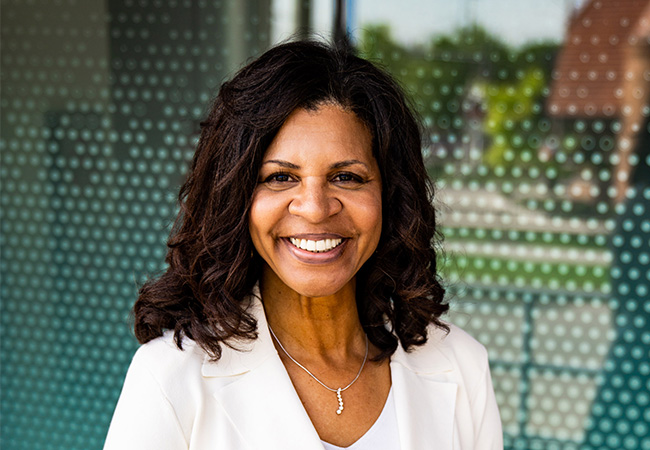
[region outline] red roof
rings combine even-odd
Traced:
[[[623,94],[623,81],[625,74],[625,59],[630,57],[626,49],[639,45],[647,45],[650,34],[650,0],[592,0],[581,9],[570,21],[567,39],[563,48],[558,55],[551,85],[551,92],[547,102],[548,113],[553,116],[594,117],[610,117],[618,114]]]

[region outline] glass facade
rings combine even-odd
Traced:
[[[650,2],[638,0],[534,1],[530,0],[392,1],[344,1],[346,29],[361,54],[387,67],[404,85],[425,123],[427,138],[423,150],[431,176],[436,180],[444,250],[440,258],[453,310],[449,317],[487,346],[508,449],[650,449],[650,100]],[[251,58],[278,42],[297,35],[329,36],[335,24],[335,1],[312,0],[1,0],[1,99],[1,401],[0,446],[4,449],[100,449],[130,360],[137,345],[130,328],[129,312],[142,281],[164,269],[165,242],[176,210],[176,194],[195,144],[199,123],[220,84]]]

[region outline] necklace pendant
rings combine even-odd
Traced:
[[[337,392],[336,390],[339,406],[336,412],[337,415],[340,415],[342,412],[344,408],[343,402],[341,394],[342,389],[340,388],[338,388]]]

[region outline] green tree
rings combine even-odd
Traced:
[[[486,115],[483,123],[485,132],[490,138],[490,143],[485,152],[484,159],[491,168],[502,167],[508,169],[514,166],[521,167],[529,166],[538,160],[536,152],[543,141],[543,136],[539,126],[539,121],[543,116],[543,94],[546,84],[545,76],[542,70],[538,68],[530,68],[523,73],[520,80],[515,82],[499,83],[486,83],[483,88],[485,97]]]
[[[496,172],[497,176],[508,176],[517,162],[521,167],[538,165],[540,171],[553,162],[538,160],[536,153],[550,131],[549,120],[545,117],[543,106],[554,58],[559,46],[552,43],[535,43],[519,48],[512,48],[479,26],[461,28],[449,34],[435,36],[421,45],[403,46],[395,41],[387,25],[376,25],[365,28],[358,46],[362,55],[381,64],[398,78],[412,98],[427,127],[432,142],[439,148],[445,149],[447,156],[429,162],[432,174],[445,176],[437,168],[456,155],[463,157],[467,139],[484,135],[488,142],[482,173],[473,175],[478,178],[489,175],[486,171]]]

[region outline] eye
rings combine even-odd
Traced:
[[[265,183],[274,182],[283,183],[281,182],[286,182],[290,181],[290,175],[286,173],[283,173],[279,172],[281,173],[276,173],[272,174],[265,179],[264,181]]]
[[[364,182],[364,179],[360,176],[354,173],[348,172],[342,172],[336,174],[332,179],[332,181],[345,184],[360,184]]]
[[[275,172],[261,179],[261,183],[265,184],[269,187],[275,189],[282,189],[290,186],[297,180],[290,173],[284,172]]]

